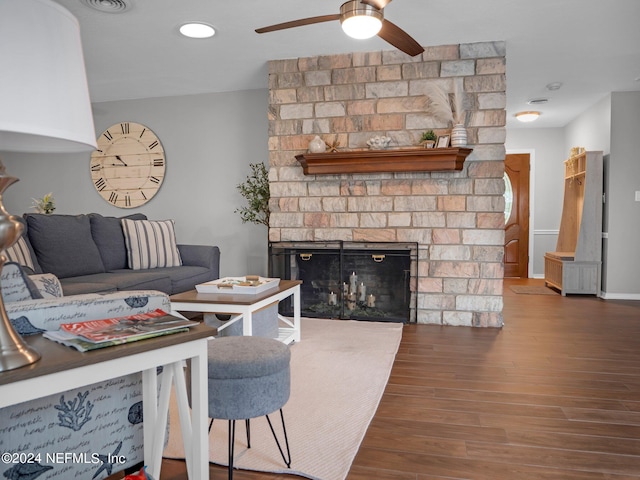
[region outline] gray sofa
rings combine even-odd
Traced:
[[[103,216],[95,213],[77,215],[37,214],[28,213],[23,216],[26,227],[24,235],[33,265],[25,265],[36,273],[53,273],[61,282],[65,296],[89,293],[108,293],[125,290],[158,290],[169,295],[193,289],[196,284],[219,278],[220,250],[215,246],[193,245],[177,245],[180,259],[179,266],[142,269],[135,270],[129,267],[127,246],[120,218]],[[146,215],[134,214],[122,218],[134,220],[146,220]]]

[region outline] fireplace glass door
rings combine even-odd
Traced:
[[[411,313],[415,309],[411,286],[412,272],[417,272],[417,244],[395,243],[319,242],[280,242],[270,244],[270,276],[286,279],[301,279],[301,315],[310,317],[405,322],[411,321]],[[291,302],[280,302],[280,313],[286,316],[292,314]]]

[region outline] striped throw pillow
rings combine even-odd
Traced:
[[[8,248],[3,252],[7,260],[7,261],[14,262],[20,265],[25,266],[35,271],[35,267],[27,244],[25,238],[21,236],[16,242],[15,244]]]
[[[127,252],[128,267],[135,270],[178,266],[183,265],[178,251],[173,220],[157,221],[121,219]]]

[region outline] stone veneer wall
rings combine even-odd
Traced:
[[[419,323],[502,327],[502,311],[504,222],[505,90],[505,42],[480,43],[427,47],[422,55],[413,58],[397,51],[346,54],[273,61],[269,62],[269,145],[271,204],[269,241],[325,241],[330,240],[400,242],[417,242],[419,246],[418,269],[411,285],[416,297],[415,320]],[[429,83],[437,82],[453,91],[452,80],[455,76],[463,78],[468,142],[473,151],[460,172],[414,172],[398,174],[315,175],[305,176],[294,155],[306,152],[310,140],[317,134],[330,143],[339,142],[339,148],[356,149],[366,148],[366,140],[378,134],[392,137],[391,149],[416,145],[422,132],[431,128],[438,133],[449,133],[450,127],[429,114]]]

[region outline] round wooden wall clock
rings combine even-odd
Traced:
[[[141,124],[132,122],[123,122],[112,125],[97,138],[97,150],[92,153],[90,167],[92,181],[99,194],[109,203],[120,208],[132,208],[140,206],[148,202],[158,191],[164,179],[166,165],[165,156],[161,142],[151,129]]]

